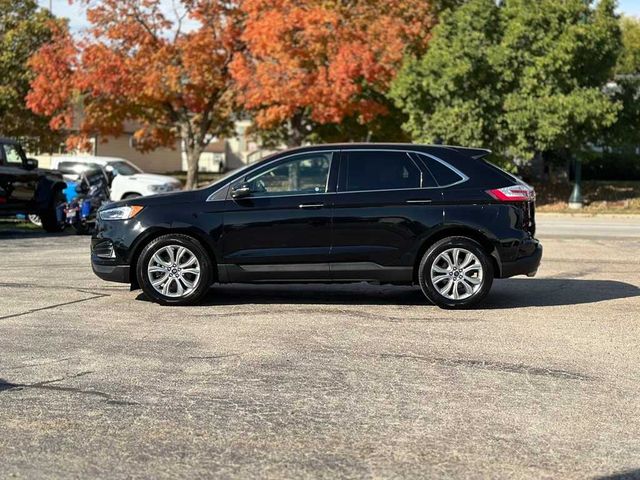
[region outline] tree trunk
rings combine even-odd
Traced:
[[[192,190],[198,187],[199,162],[200,156],[202,152],[202,147],[198,145],[192,144],[191,146],[187,145],[185,148],[185,152],[187,160],[187,178],[185,188],[187,190]]]
[[[301,113],[297,113],[288,121],[288,137],[286,140],[287,147],[291,148],[301,146],[305,138],[305,134],[303,124],[303,117]]]
[[[545,163],[543,153],[539,151],[536,151],[533,157],[531,162],[530,167],[531,174],[533,179],[540,181],[544,181],[545,171]]]
[[[198,184],[199,168],[198,170],[200,156],[204,148],[203,140],[194,133],[194,130],[188,122],[184,122],[181,126],[180,129],[182,141],[182,146],[187,162],[187,177],[185,187],[186,190],[192,190],[197,188]]]

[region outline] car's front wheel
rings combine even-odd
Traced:
[[[477,304],[485,298],[491,289],[494,275],[493,263],[481,245],[471,239],[464,237],[449,237],[435,243],[425,253],[420,264],[418,273],[420,286],[426,297],[441,308],[468,308]]]
[[[156,302],[165,305],[183,305],[195,303],[207,293],[212,282],[213,274],[213,265],[208,254],[199,242],[190,236],[179,234],[168,234],[154,239],[143,249],[137,263],[136,270],[138,282],[145,294]]]

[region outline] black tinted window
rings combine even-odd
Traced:
[[[421,172],[414,162],[405,152],[366,151],[346,152],[346,174],[344,191],[353,191],[421,188]]]
[[[435,178],[439,186],[447,186],[458,182],[463,179],[460,175],[444,164],[430,157],[421,154],[420,157],[425,163],[431,173]]]

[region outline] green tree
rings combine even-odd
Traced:
[[[615,124],[604,132],[602,143],[608,146],[624,147],[633,150],[640,144],[640,20],[632,17],[622,17],[621,22],[623,48],[617,62],[615,80],[610,86],[609,90],[613,99],[623,106]]]
[[[391,95],[408,117],[404,127],[414,140],[425,143],[441,142],[471,146],[495,145],[497,133],[497,121],[501,101],[498,74],[490,58],[490,52],[499,40],[499,10],[494,0],[472,0],[457,8],[443,12],[427,53],[420,58],[408,58],[392,86]]]
[[[35,114],[27,108],[25,100],[33,74],[27,66],[28,59],[37,51],[39,47],[51,39],[53,19],[48,11],[38,8],[37,2],[32,0],[0,0],[0,120],[0,136],[18,137],[43,149],[58,145],[60,140],[59,134],[52,132],[48,125],[48,119]]]
[[[640,75],[640,19],[633,17],[628,17],[624,16],[620,23],[622,34],[623,49],[617,63],[616,70],[617,75]]]
[[[509,0],[499,3],[489,0],[470,0],[459,8],[444,13],[428,51],[421,59],[408,59],[392,89],[392,96],[409,117],[405,127],[414,140],[428,142],[437,139],[450,143],[489,147],[509,158],[529,161],[541,157],[543,152],[566,149],[583,144],[614,123],[621,106],[605,93],[604,87],[611,77],[621,44],[618,20],[614,12],[615,0],[601,0],[595,8],[588,0]]]

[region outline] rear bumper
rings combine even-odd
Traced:
[[[533,254],[519,258],[517,260],[509,262],[503,262],[502,265],[501,278],[507,278],[520,275],[534,276],[536,273],[540,265],[543,251],[542,245],[537,242]]]
[[[130,265],[107,265],[96,263],[92,258],[92,267],[93,271],[97,276],[106,281],[122,283],[130,283]]]

